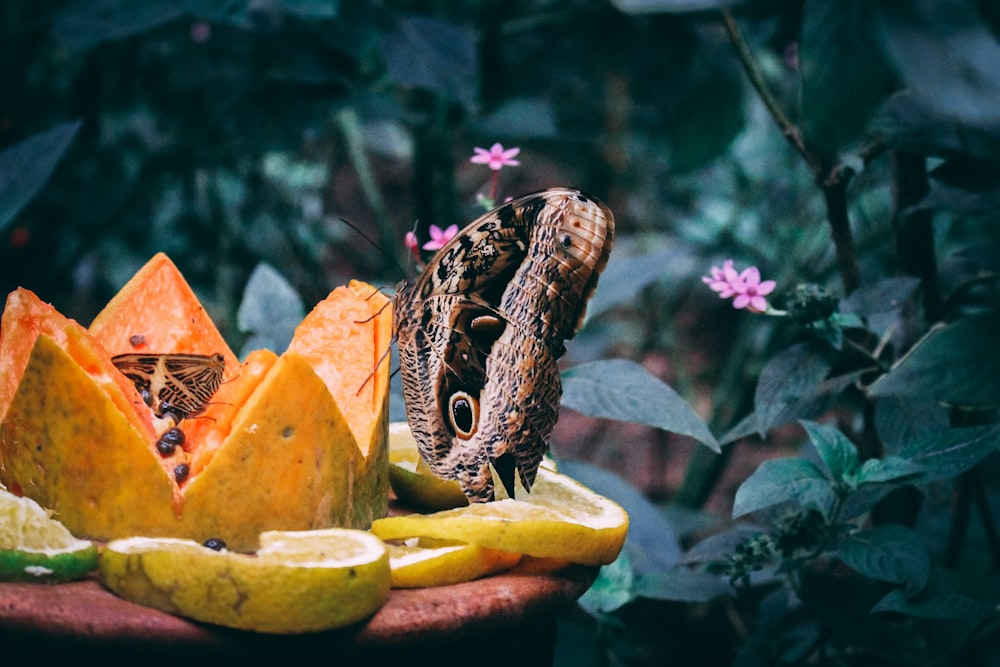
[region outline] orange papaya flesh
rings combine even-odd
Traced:
[[[388,349],[388,339],[384,340],[378,336],[391,328],[391,322],[385,323],[384,316],[387,312],[391,315],[384,296],[369,285],[353,280],[346,288],[338,288],[346,298],[328,299],[321,302],[311,311],[297,328],[288,349],[304,357],[334,395],[363,452],[367,454],[367,434],[371,427],[372,415],[378,412],[380,403],[385,392],[382,379],[376,371],[378,364],[388,364],[388,359],[381,359]],[[368,324],[371,336],[363,339],[353,334],[357,326]]]
[[[389,365],[388,352],[392,336],[392,307],[388,298],[368,283],[353,280],[346,286],[338,287],[309,313],[297,328],[286,354],[293,353],[302,357],[324,382],[349,425],[362,455],[358,477],[366,482],[356,487],[352,496],[351,525],[367,525],[388,510],[388,407]]]
[[[104,387],[120,409],[125,412],[137,401],[141,403],[142,399],[131,382],[111,363],[109,353],[88,335],[86,330],[75,321],[62,315],[51,305],[43,302],[30,290],[19,288],[9,294],[0,324],[0,420],[6,414],[27,365],[37,337],[43,333],[66,349],[80,367],[84,369]],[[139,414],[135,425],[144,435],[153,436],[152,415],[148,412]]]
[[[387,298],[362,282],[334,290],[298,328],[292,346],[281,358],[267,350],[255,351],[240,365],[174,265],[164,255],[157,255],[127,284],[94,321],[89,332],[24,290],[11,294],[0,331],[0,480],[53,509],[74,533],[104,540],[133,534],[225,539],[232,549],[254,548],[260,530],[290,530],[338,526],[365,527],[388,510],[387,424],[388,364],[379,362],[391,339],[391,314]],[[129,352],[223,354],[227,359],[224,381],[203,414],[180,422],[186,442],[167,457],[157,452],[155,442],[170,423],[154,417],[130,381],[110,363],[111,355]],[[86,472],[102,457],[116,461],[103,476]],[[179,464],[186,465],[186,476],[174,475]],[[60,411],[48,409],[54,400],[63,402]],[[45,443],[32,454],[28,442]]]

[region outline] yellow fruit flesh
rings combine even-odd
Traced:
[[[384,545],[368,533],[355,530],[331,529],[298,535],[291,533],[262,533],[259,550],[255,556],[208,549],[190,540],[134,538],[111,541],[100,556],[100,580],[115,593],[134,602],[204,622],[267,633],[306,633],[350,625],[372,615],[388,598],[390,582],[389,560]]]
[[[76,539],[61,523],[54,519],[39,505],[29,498],[17,497],[0,485],[0,581],[31,581],[58,582],[81,577],[97,567],[97,550],[95,545],[88,541]]]
[[[468,506],[426,515],[415,514],[384,518],[373,523],[372,532],[386,541],[397,541],[415,537],[426,537],[451,540],[537,557],[562,559],[591,566],[613,562],[621,549],[628,531],[628,515],[617,504],[596,494],[563,475],[541,468],[531,495],[519,500],[506,499],[489,503],[474,503]]]
[[[468,544],[431,547],[420,546],[388,545],[392,575],[392,587],[397,588],[415,588],[439,586],[464,582],[509,569],[520,561],[522,555]]]
[[[424,510],[440,510],[468,505],[468,500],[455,480],[444,480],[435,476],[420,456],[414,439],[407,422],[395,422],[388,425],[389,451],[389,479],[396,496],[408,507]]]

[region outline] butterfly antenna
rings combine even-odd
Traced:
[[[382,255],[390,264],[394,265],[399,272],[401,277],[405,279],[407,275],[406,271],[396,258],[383,247],[375,242],[360,228],[344,218],[339,218],[342,222],[357,233]]]
[[[365,380],[355,393],[358,397],[370,381],[372,381],[378,369],[391,355],[391,348],[392,340],[390,344],[380,356],[376,364]]]

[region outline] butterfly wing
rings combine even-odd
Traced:
[[[561,389],[556,361],[583,320],[586,304],[609,254],[614,225],[610,211],[602,204],[572,189],[556,189],[519,198],[473,222],[440,250],[417,280],[403,285],[398,292],[395,313],[403,386],[408,418],[423,457],[437,475],[458,480],[469,499],[481,501],[494,499],[494,482],[488,466],[493,462],[511,496],[515,470],[527,489],[531,487],[557,415]]]
[[[112,356],[112,363],[131,380],[144,399],[158,417],[162,417],[168,412],[172,412],[181,419],[199,414],[204,411],[208,403],[221,383],[225,366],[225,360],[222,354],[211,355],[181,354],[154,354],[132,353]]]

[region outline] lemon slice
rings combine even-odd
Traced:
[[[0,580],[11,581],[36,581],[55,582],[80,578],[97,567],[97,549],[92,542],[75,538],[63,524],[52,518],[48,512],[31,498],[15,496],[0,485]]]
[[[560,559],[587,565],[608,564],[615,560],[622,547],[628,531],[628,515],[618,504],[597,494],[566,476],[541,467],[532,492],[523,499],[506,499],[488,503],[475,503],[467,506],[426,515],[414,514],[384,518],[373,522],[371,532],[385,540],[398,541],[413,537],[426,537],[451,540],[536,557]]]
[[[426,546],[419,543],[415,545],[388,545],[393,588],[417,588],[447,585],[469,581],[511,568],[520,561],[521,555],[469,544],[457,544],[442,546]]]
[[[389,477],[392,488],[399,500],[409,507],[432,511],[453,508],[467,505],[468,501],[456,480],[443,480],[435,476],[420,455],[407,422],[394,422],[389,425]]]
[[[255,555],[217,551],[185,539],[132,537],[109,542],[102,553],[99,570],[101,581],[116,594],[131,601],[177,615],[216,624],[267,633],[303,633],[350,625],[371,615],[387,600],[390,586],[389,560],[384,543],[369,533],[349,528],[291,532],[271,531],[260,534],[260,548]]]

